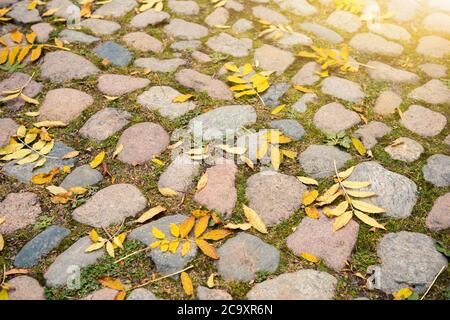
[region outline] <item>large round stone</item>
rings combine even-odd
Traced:
[[[246,196],[249,200],[249,207],[256,211],[263,220],[266,225],[273,225],[279,223],[293,215],[301,206],[300,200],[303,194],[308,189],[295,177],[272,171],[265,171],[252,175],[247,181],[246,192]]]
[[[105,188],[99,191],[83,205],[74,210],[72,215],[75,220],[81,223],[96,227],[107,227],[112,224],[117,224],[122,222],[128,217],[134,217],[146,207],[147,201],[139,189],[132,185],[128,184],[117,184]]]
[[[419,135],[427,137],[435,136],[441,132],[444,128],[446,126],[447,120],[445,116],[439,113],[426,108],[419,105],[411,105],[406,112],[404,112],[400,123],[405,127],[411,131]]]
[[[350,128],[359,123],[361,120],[357,113],[353,111],[346,109],[343,105],[339,103],[334,102],[323,106],[318,110],[314,116],[313,121],[314,125],[322,131],[330,133],[336,133]]]
[[[309,175],[315,178],[321,178],[333,176],[335,173],[335,169],[334,164],[336,164],[337,171],[338,170],[343,167],[347,161],[351,160],[351,155],[338,149],[338,148],[333,146],[319,145],[311,145],[299,155],[299,162],[304,171]]]
[[[220,258],[217,262],[217,269],[221,276],[224,280],[245,281],[249,281],[255,279],[257,272],[274,272],[278,267],[280,255],[276,248],[264,242],[258,237],[242,232],[236,236],[226,241],[217,251]]]
[[[169,142],[169,134],[158,124],[147,122],[136,124],[125,130],[119,140],[118,145],[123,144],[123,149],[118,156],[119,160],[129,164],[136,165],[141,164],[152,159],[152,158],[160,155],[166,148]]]
[[[430,230],[437,231],[445,230],[450,228],[450,192],[438,198],[433,205],[432,210],[428,214],[426,220],[426,225]]]
[[[247,297],[250,300],[330,300],[334,298],[337,279],[328,273],[309,269],[305,269],[292,273],[288,273],[282,274],[276,277],[257,284],[248,292]]]
[[[429,182],[438,187],[445,187],[450,185],[450,156],[445,155],[441,154],[436,154],[429,157],[426,164],[422,169],[424,176],[425,180]]]
[[[5,219],[4,223],[0,224],[0,234],[7,234],[12,233],[29,225],[34,223],[41,212],[42,212],[37,195],[29,192],[25,192],[23,193],[9,193],[6,197],[0,204],[0,217],[6,218]]]

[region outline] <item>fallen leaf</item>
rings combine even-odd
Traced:
[[[219,259],[219,257],[215,248],[206,241],[202,239],[197,239],[199,238],[195,239],[195,242],[201,251],[207,256],[213,259]]]
[[[171,197],[178,196],[178,192],[173,190],[169,188],[158,188],[159,192],[164,196]]]
[[[271,162],[274,169],[277,170],[279,169],[282,159],[282,155],[279,148],[275,147],[272,147],[271,152]]]
[[[190,242],[186,240],[183,244],[182,246],[181,255],[183,257],[189,252],[190,248]]]
[[[115,300],[116,300],[120,301],[125,300],[126,295],[126,291],[119,291],[116,295],[114,299]]]
[[[120,151],[121,153],[124,147],[123,144],[119,144],[115,150],[112,156],[112,159],[115,159],[116,156],[120,154]]]
[[[4,248],[4,243],[5,245],[4,239],[1,233],[0,235],[0,253]]]
[[[340,172],[339,172],[337,176],[342,180],[346,179],[347,178],[352,174],[355,167],[353,166],[344,171]]]
[[[341,216],[347,210],[349,205],[348,201],[342,201],[342,202],[338,204],[335,208],[330,211],[329,214],[333,216]]]
[[[306,206],[307,206],[314,202],[317,198],[319,194],[320,193],[316,190],[310,190],[312,191],[307,191],[303,193],[302,198],[302,204]]]
[[[100,165],[103,161],[105,157],[106,154],[105,151],[101,151],[98,155],[96,155],[92,161],[90,162],[90,166],[93,170],[94,169]]]
[[[207,283],[206,283],[209,288],[213,288],[215,285],[214,278],[216,274],[214,273],[212,273],[208,278]]]
[[[45,127],[49,128],[60,127],[64,127],[68,125],[61,121],[51,121],[45,120],[47,121],[43,121],[35,123],[34,122],[34,126],[38,128]]]
[[[245,156],[241,155],[240,158],[241,161],[243,162],[249,167],[253,170],[254,170],[254,165],[252,161],[248,158]]]
[[[352,219],[353,213],[352,211],[347,211],[335,219],[334,223],[333,224],[333,232],[335,232],[342,228]]]
[[[110,242],[112,241],[107,241],[106,244],[106,250],[109,256],[114,257],[115,257],[114,248],[112,243]]]
[[[199,180],[197,184],[197,191],[199,191],[203,190],[207,183],[208,179],[208,174],[206,173],[204,173]]]
[[[244,231],[249,229],[253,226],[249,223],[246,223],[238,224],[229,223],[225,225],[224,228],[236,230],[235,229],[245,230]]]
[[[355,189],[358,188],[362,188],[370,186],[371,183],[369,182],[350,181],[343,181],[342,184],[345,188]]]
[[[365,214],[359,211],[355,210],[354,212],[357,217],[362,221],[370,226],[381,229],[386,230],[386,229],[383,225],[379,224],[376,220]]]
[[[166,237],[164,233],[156,227],[153,226],[151,231],[154,237],[156,237],[158,239],[165,239],[165,237]]]
[[[376,195],[376,193],[372,192],[365,191],[361,191],[347,190],[347,194],[352,197],[359,198],[371,197]]]
[[[170,231],[173,236],[177,238],[177,236],[178,238],[180,233],[179,229],[179,226],[175,225],[177,224],[171,223],[170,226]]]
[[[320,214],[317,208],[313,206],[311,207],[307,207],[305,208],[305,212],[309,217],[314,219],[318,219]]]
[[[311,93],[315,91],[313,90],[300,85],[296,85],[292,86],[297,90],[304,93]]]
[[[226,237],[232,233],[231,231],[223,229],[214,229],[216,230],[212,230],[206,233],[202,236],[202,239],[207,240],[211,240],[216,241],[224,239]]]
[[[191,94],[187,94],[185,95],[175,96],[177,97],[173,98],[172,102],[175,103],[181,103],[185,102],[193,97],[193,95]]]
[[[320,260],[315,256],[309,253],[303,252],[299,254],[301,255],[300,256],[306,260],[308,261],[316,264],[320,262]]]
[[[352,139],[352,143],[353,145],[360,155],[362,155],[366,154],[367,150],[363,144],[359,139],[353,137]]]
[[[96,280],[103,286],[114,290],[120,291],[124,291],[125,289],[123,285],[120,280],[109,277],[103,277]]]
[[[67,153],[64,155],[63,155],[62,159],[70,159],[75,157],[79,155],[80,153],[79,151],[73,150],[75,151],[71,151]]]
[[[210,217],[211,216],[207,215],[200,218],[195,225],[194,230],[194,236],[198,238],[199,237],[204,233],[208,226],[209,221]]]
[[[191,296],[193,295],[193,286],[192,281],[188,274],[186,272],[182,272],[180,276],[181,281],[183,289],[186,294],[186,295]]]
[[[95,251],[100,249],[104,247],[105,242],[97,242],[93,244],[91,244],[87,249],[86,247],[85,252],[90,252]]]
[[[190,216],[184,220],[180,225],[179,227],[180,229],[180,236],[181,238],[185,238],[191,231],[194,226],[196,220],[194,216]]]
[[[8,292],[6,289],[0,289],[0,301],[8,300],[9,299]]]
[[[244,214],[249,222],[252,226],[254,228],[258,231],[265,234],[268,233],[266,226],[263,221],[257,213],[252,209],[243,204],[243,208]]]
[[[309,185],[316,185],[316,186],[318,185],[318,181],[312,178],[300,176],[298,176],[297,179],[304,184]]]
[[[397,300],[404,300],[406,299],[413,294],[413,291],[409,288],[406,287],[401,289],[396,292],[393,293],[394,299]]]
[[[160,213],[166,211],[166,208],[159,205],[157,206],[152,208],[147,211],[140,216],[136,221],[136,222],[141,223],[143,223],[151,219]]]
[[[278,114],[279,113],[284,109],[285,109],[286,105],[285,104],[281,104],[283,105],[280,105],[272,109],[271,114],[274,115]]]
[[[61,193],[67,193],[67,190],[61,187],[52,185],[51,186],[47,186],[46,189],[51,193],[54,195],[60,194]]]
[[[369,213],[382,213],[386,212],[384,209],[369,203],[357,200],[352,200],[352,205],[357,209],[364,212]]]

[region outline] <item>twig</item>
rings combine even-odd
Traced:
[[[339,174],[337,170],[336,162],[337,161],[333,160],[335,172],[336,173],[336,177],[340,186],[343,191],[345,195],[345,197],[347,201],[350,205],[350,208],[351,206],[353,213],[355,210],[352,204],[351,199],[342,183],[341,178],[340,180]]]
[[[430,285],[427,290],[421,298],[420,300],[423,300],[428,293],[429,292],[436,281],[437,279],[443,271],[443,270],[448,266],[444,265],[439,272],[435,277],[431,284]]]
[[[144,248],[131,253],[126,256],[119,259],[114,262],[114,263],[118,263],[124,260],[141,252],[146,251],[150,249],[151,249],[150,246]]]
[[[158,281],[181,273],[193,268],[195,266],[191,265],[189,266],[176,272],[163,276],[153,280],[150,280],[132,288],[127,291],[130,291],[139,288]]]

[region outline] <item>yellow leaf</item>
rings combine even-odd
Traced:
[[[27,133],[24,140],[25,144],[31,144],[31,142],[32,142],[37,138],[37,134],[35,133],[29,133],[31,132]]]
[[[269,82],[267,80],[259,82],[256,84],[253,85],[255,86],[258,93],[261,93],[267,90],[270,86]]]
[[[178,192],[173,190],[169,188],[158,188],[159,191],[163,196],[170,197],[178,196]]]
[[[189,252],[190,248],[190,243],[189,241],[185,241],[182,246],[181,256],[183,257]]]
[[[37,60],[41,55],[43,46],[41,45],[38,46],[32,50],[30,57],[30,61],[33,62]]]
[[[407,288],[403,288],[398,291],[394,293],[393,294],[395,300],[404,300],[406,299],[413,294],[413,291],[409,288],[405,287]]]
[[[174,103],[180,103],[185,102],[193,97],[193,95],[191,94],[188,94],[184,95],[177,96],[171,101]]]
[[[159,205],[157,206],[152,208],[147,211],[140,216],[136,221],[136,222],[141,223],[143,223],[151,219],[160,213],[166,211],[166,208],[163,207]]]
[[[180,232],[180,236],[181,238],[185,238],[191,231],[194,226],[195,222],[195,217],[193,216],[188,216],[179,226]]]
[[[36,153],[34,153],[22,159],[17,162],[17,165],[21,165],[34,162],[35,161],[39,159],[40,155]]]
[[[4,102],[12,100],[20,96],[20,92],[12,94],[11,94],[4,97],[0,99],[0,102]]]
[[[123,144],[119,144],[116,148],[112,156],[112,159],[114,159],[123,149],[124,148]]]
[[[240,73],[240,72],[239,68],[235,65],[230,63],[225,63],[224,67],[228,70],[233,72]]]
[[[313,53],[305,51],[300,51],[297,55],[301,57],[310,58],[315,58],[318,56],[314,53]]]
[[[207,282],[207,286],[210,288],[213,288],[215,285],[214,281],[215,273],[212,273],[208,278]]]
[[[267,153],[269,146],[268,142],[264,141],[259,145],[259,147],[256,153],[256,158],[259,160],[261,160]]]
[[[67,190],[61,187],[56,186],[52,185],[45,188],[47,189],[47,190],[54,195],[56,195],[62,193],[67,193]]]
[[[5,244],[2,234],[0,234],[0,253],[4,248],[4,244]]]
[[[279,148],[275,147],[272,147],[271,152],[271,162],[274,169],[277,170],[279,169],[282,159],[282,155]]]
[[[109,241],[107,241],[106,244],[106,250],[109,256],[114,257],[115,257],[114,249],[113,244]]]
[[[241,155],[240,158],[241,161],[243,162],[249,167],[253,170],[254,170],[254,165],[252,161],[248,158],[243,155]]]
[[[102,151],[91,161],[90,166],[93,170],[94,169],[102,163],[105,157],[105,151]]]
[[[231,147],[227,145],[217,145],[216,147],[221,149],[228,153],[242,155],[240,154],[244,154],[247,150],[247,148],[241,147]]]
[[[372,204],[357,200],[352,200],[352,205],[357,209],[367,213],[382,213],[387,212],[382,208],[378,207]]]
[[[124,291],[125,289],[123,285],[120,280],[109,277],[103,277],[96,280],[103,286],[114,290],[120,291]]]
[[[257,92],[256,91],[252,89],[253,90],[246,90],[235,94],[235,98],[239,98],[246,95],[255,95]]]
[[[56,8],[51,8],[47,10],[47,11],[42,14],[43,17],[51,16],[55,14],[59,9],[60,8],[54,7]]]
[[[369,216],[359,211],[355,210],[354,212],[357,217],[362,221],[368,225],[372,226],[373,227],[386,230],[386,228],[375,220]]]
[[[45,155],[47,154],[53,149],[54,145],[54,140],[51,140],[53,141],[48,142],[40,151],[41,154]]]
[[[38,105],[39,105],[39,101],[28,96],[22,93],[21,92],[20,96],[23,100],[31,104]]]
[[[96,242],[97,242],[101,239],[100,238],[98,234],[95,229],[92,229],[89,233],[89,237],[91,241]]]
[[[32,151],[29,149],[22,149],[13,153],[2,158],[2,160],[8,161],[10,160],[14,160],[21,159],[29,155]]]
[[[281,153],[285,156],[291,159],[295,159],[297,156],[297,152],[290,150],[281,149]]]
[[[36,175],[31,178],[31,181],[35,184],[42,185],[40,184],[45,184],[51,182],[55,175],[59,173],[59,168],[54,168],[48,173],[41,173]]]
[[[243,66],[242,75],[245,76],[249,74],[253,71],[253,69],[252,65],[247,63]]]
[[[30,51],[32,47],[32,45],[27,45],[21,50],[17,57],[17,63],[21,63],[28,54]],[[25,94],[24,96],[26,97]]]
[[[114,101],[120,98],[119,96],[112,96],[104,95],[105,98],[109,101]]]
[[[344,227],[351,219],[353,215],[353,212],[351,211],[347,211],[335,219],[334,223],[333,224],[333,232],[335,232]]]
[[[36,162],[33,168],[34,169],[40,167],[44,165],[46,161],[46,158],[41,158],[40,160]]]
[[[243,84],[247,83],[247,81],[237,76],[228,76],[227,79],[230,82],[241,84]]]
[[[273,110],[272,108],[271,114],[274,115],[278,114],[279,113],[284,109],[285,109],[286,105],[285,104],[281,104],[283,105],[280,105],[276,107]]]
[[[68,125],[61,121],[51,121],[45,120],[47,121],[43,121],[35,123],[34,122],[34,126],[38,128],[45,127],[49,128],[60,127],[64,127]]]
[[[193,286],[192,281],[188,274],[186,272],[182,272],[180,276],[181,281],[183,289],[186,294],[186,295],[191,296],[193,295]]]
[[[91,244],[87,249],[86,247],[85,252],[92,252],[100,249],[104,247],[105,242],[97,242],[93,244]]]
[[[56,38],[54,40],[55,45],[59,48],[63,48],[64,47],[63,43],[60,39]]]
[[[23,34],[17,29],[16,29],[10,33],[10,39],[16,43],[21,43],[23,39]]]
[[[153,226],[152,229],[152,233],[155,238],[160,239],[165,239],[165,237],[166,237],[164,233],[156,227]]]
[[[70,173],[71,171],[71,167],[69,166],[63,166],[63,173]]]
[[[296,85],[292,86],[295,87],[293,88],[304,93],[311,93],[315,91],[313,90],[300,85]]]
[[[208,174],[206,173],[204,173],[199,180],[197,184],[197,191],[201,191],[206,186],[208,179]]]
[[[211,240],[216,241],[224,239],[226,237],[231,234],[231,231],[223,229],[214,229],[216,230],[212,230],[206,233],[202,236],[202,239],[207,240]]]
[[[353,166],[344,171],[340,172],[339,172],[337,176],[342,180],[347,178],[352,174],[355,167]]]
[[[249,229],[251,228],[251,224],[250,223],[246,223],[238,224],[229,223],[225,225],[224,228],[236,230],[237,229],[244,230],[244,231]]]
[[[337,205],[334,209],[330,210],[329,214],[332,216],[339,216],[346,212],[347,209],[349,205],[348,201],[343,201]]]
[[[152,249],[154,249],[160,246],[161,245],[161,241],[156,241],[152,243],[148,246]]]
[[[243,204],[243,208],[244,214],[249,222],[252,226],[255,229],[260,232],[265,234],[268,233],[266,226],[260,216],[252,209]]]
[[[155,157],[154,156],[151,160],[153,163],[159,166],[164,166],[164,162],[162,160],[158,159]]]
[[[179,237],[179,228],[176,224],[172,223],[170,225],[170,230],[171,234],[175,237]]]
[[[209,215],[205,215],[198,220],[194,228],[194,233],[195,237],[200,237],[204,232],[207,229],[209,221],[210,216]]]
[[[10,48],[6,47],[5,48],[4,47],[0,53],[0,64],[4,64],[7,60],[9,55],[9,49]]]
[[[373,192],[358,191],[348,190],[347,190],[347,194],[352,197],[358,198],[362,198],[374,196],[377,195]]]
[[[320,214],[317,208],[313,206],[310,206],[305,208],[305,212],[309,217],[314,219],[318,219]]]
[[[202,239],[195,239],[195,242],[201,251],[207,256],[213,259],[219,259],[219,257],[215,248],[206,241]]]
[[[114,299],[115,300],[120,301],[125,300],[126,295],[126,291],[119,291],[116,295]]]
[[[169,251],[172,253],[176,253],[177,250],[179,245],[180,241],[179,239],[175,239],[171,241],[169,245]]]
[[[237,91],[248,90],[254,88],[250,85],[246,84],[242,84],[240,85],[236,85],[229,88],[232,91]]]
[[[317,198],[319,194],[320,193],[316,190],[311,190],[313,191],[306,191],[302,196],[302,204],[306,206],[307,206],[314,202]]]
[[[320,260],[315,256],[309,253],[303,252],[299,254],[301,255],[300,256],[306,260],[308,261],[316,264],[320,262]]]
[[[8,295],[8,291],[5,289],[0,289],[0,301],[4,300],[8,300],[9,299]]]
[[[345,188],[355,189],[360,188],[362,188],[370,186],[371,183],[369,182],[350,181],[343,181],[342,184]]]
[[[18,46],[15,47],[11,50],[9,55],[8,62],[11,66],[12,65],[15,63],[15,60],[20,51],[20,47]]]
[[[75,157],[79,155],[80,152],[75,150],[73,151],[71,151],[67,153],[64,155],[63,155],[62,159],[70,159]]]
[[[317,180],[316,180],[312,178],[302,176],[298,176],[297,179],[304,184],[309,185],[316,185],[317,187],[318,183]]]
[[[364,146],[362,142],[358,139],[353,137],[352,139],[352,143],[353,145],[360,155],[362,155],[366,154],[367,150]]]

